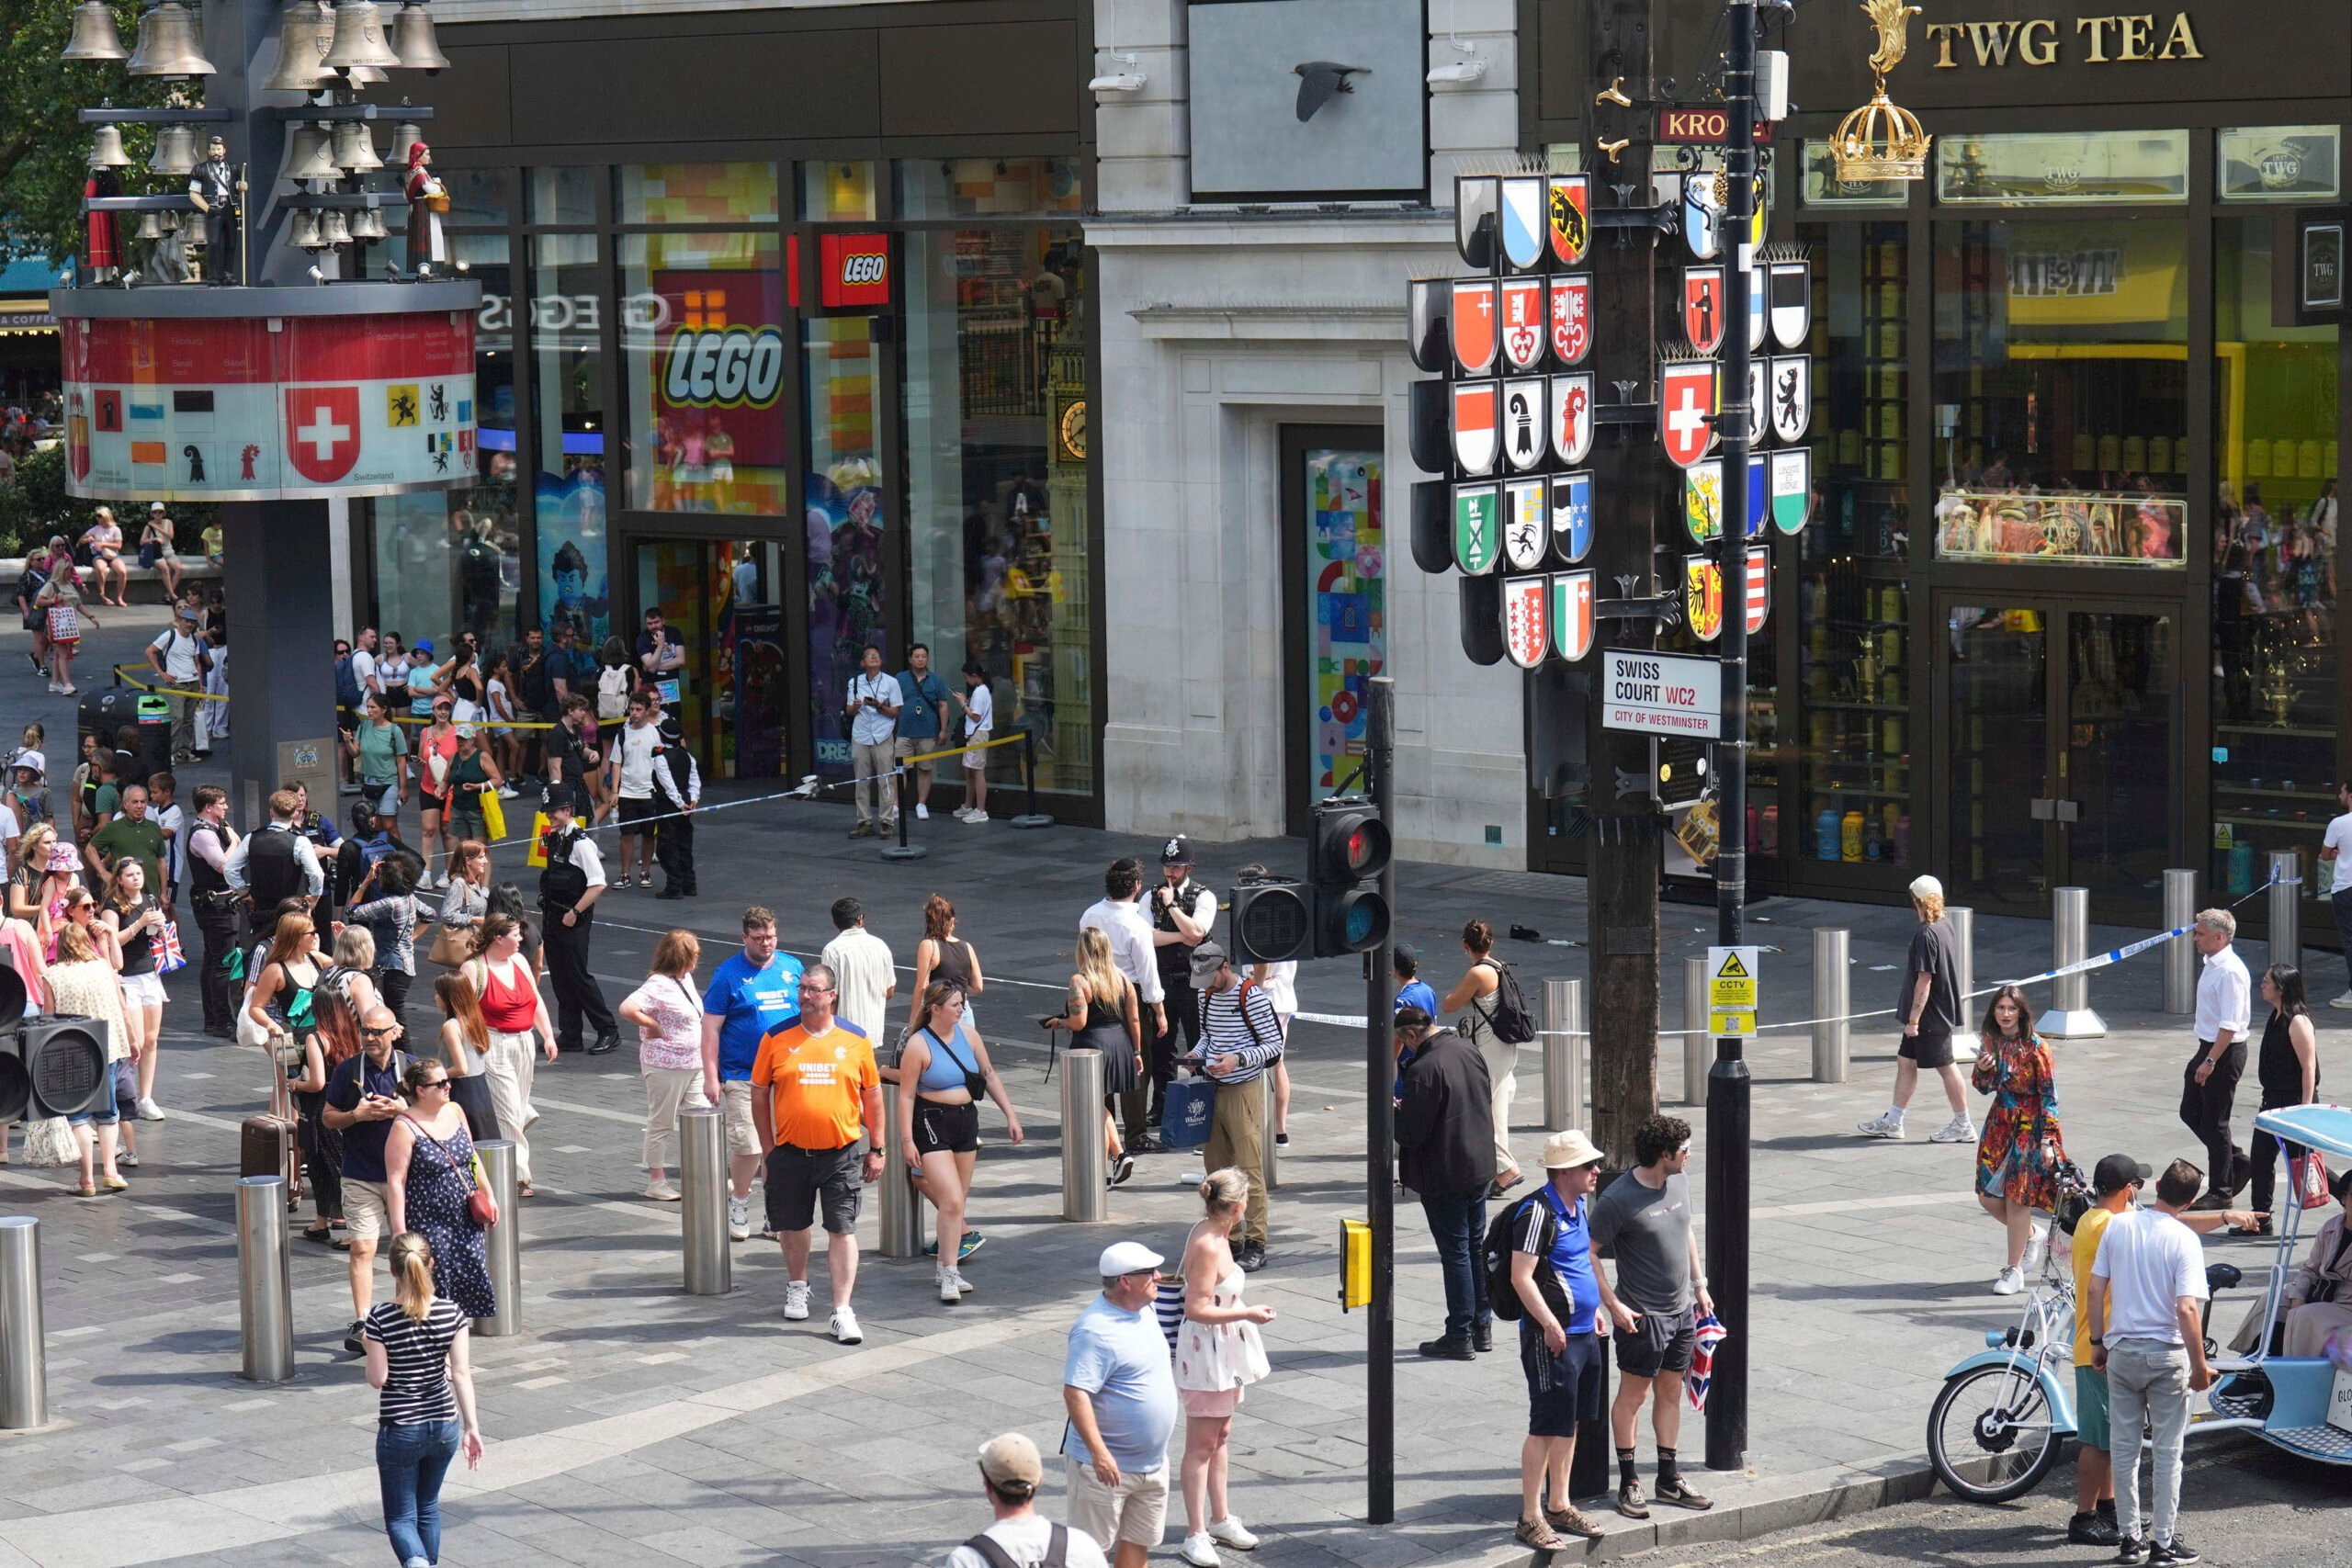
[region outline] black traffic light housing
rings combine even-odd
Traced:
[[[1257,881],[1236,887],[1229,896],[1229,923],[1235,964],[1288,962],[1313,957],[1313,890],[1294,879],[1283,878]]]
[[[1311,810],[1308,852],[1308,879],[1311,886],[1313,952],[1317,957],[1340,956],[1375,949],[1388,937],[1392,914],[1378,885],[1392,858],[1393,847],[1388,828],[1367,800],[1342,796],[1318,803]]]

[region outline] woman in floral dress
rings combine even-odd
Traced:
[[[439,1060],[413,1060],[401,1078],[412,1109],[394,1122],[387,1144],[388,1206],[394,1235],[414,1230],[430,1243],[436,1288],[474,1319],[495,1315],[495,1295],[486,1266],[484,1230],[473,1221],[468,1205],[480,1174],[464,1111],[454,1103],[447,1068]]]
[[[1982,1207],[2007,1226],[2006,1262],[1993,1287],[1994,1294],[2016,1294],[2023,1289],[2028,1245],[2036,1240],[2033,1212],[2053,1210],[2058,1200],[2057,1175],[2066,1159],[2060,1128],[2052,1057],[2045,1042],[2032,1030],[2030,1006],[2017,986],[2005,986],[1996,990],[1984,1019],[1973,1079],[1976,1092],[1993,1095],[1994,1102],[1984,1117],[1977,1157],[1976,1195]]]

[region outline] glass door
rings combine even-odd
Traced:
[[[638,626],[650,611],[661,611],[669,636],[685,649],[684,668],[665,687],[666,711],[676,722],[707,782],[724,777],[778,777],[786,768],[786,717],[790,696],[777,546],[730,540],[639,539],[633,551]]]

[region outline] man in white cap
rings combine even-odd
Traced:
[[[1892,1104],[1884,1113],[1858,1124],[1865,1136],[1899,1141],[1905,1136],[1905,1115],[1922,1070],[1933,1070],[1940,1077],[1952,1114],[1951,1120],[1930,1136],[1937,1143],[1974,1143],[1978,1134],[1968,1111],[1965,1085],[1954,1060],[1954,1037],[1962,1026],[1964,999],[1960,993],[1958,933],[1945,916],[1944,890],[1937,877],[1922,874],[1908,886],[1919,924],[1911,942],[1899,989],[1897,1013],[1902,1033]]]
[[[1023,1434],[1007,1432],[981,1446],[978,1455],[985,1490],[994,1514],[994,1524],[950,1552],[944,1568],[1109,1568],[1100,1546],[1082,1530],[1068,1529],[1037,1514],[1034,1499],[1043,1479],[1042,1459],[1035,1443]]]
[[[1529,1425],[1521,1457],[1521,1506],[1514,1538],[1540,1552],[1558,1552],[1568,1546],[1561,1532],[1590,1539],[1604,1533],[1570,1498],[1569,1479],[1579,1424],[1600,1420],[1603,1346],[1613,1316],[1629,1335],[1636,1328],[1634,1315],[1623,1308],[1600,1269],[1588,1223],[1588,1199],[1597,1186],[1602,1154],[1582,1131],[1571,1130],[1551,1134],[1541,1156],[1547,1181],[1519,1204],[1514,1218],[1510,1281],[1521,1306],[1521,1358],[1529,1390]]]
[[[1069,1420],[1063,1452],[1069,1472],[1070,1525],[1111,1547],[1115,1568],[1140,1568],[1163,1536],[1169,1490],[1166,1448],[1179,1411],[1170,1348],[1153,1311],[1161,1257],[1138,1242],[1124,1241],[1104,1248],[1097,1264],[1102,1292],[1083,1310],[1069,1334],[1063,1392]]]

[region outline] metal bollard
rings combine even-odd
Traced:
[[[282,1382],[294,1377],[287,1181],[281,1175],[241,1177],[236,1194],[240,1269],[242,1376],[254,1382]]]
[[[2184,931],[2165,943],[2162,971],[2162,1010],[2167,1014],[2185,1015],[2194,1012],[2199,962],[2192,936],[2185,931],[2194,921],[2197,900],[2197,872],[2188,869],[2166,869],[2163,874],[2163,916],[2166,929]]]
[[[2088,973],[2084,972],[2053,980],[2052,1007],[2036,1021],[2040,1032],[2052,1039],[2081,1039],[2103,1037],[2107,1032],[2103,1021],[2090,1007]],[[2080,886],[2055,888],[2052,906],[2052,967],[2060,970],[2087,958],[2087,889]]]
[[[1544,1045],[1544,1127],[1553,1131],[1587,1126],[1584,1116],[1586,1043],[1582,981],[1577,979],[1551,979],[1546,981]]]
[[[1706,1103],[1706,1088],[1713,1059],[1713,1045],[1708,1031],[1708,991],[1705,957],[1691,957],[1685,960],[1683,980],[1684,1012],[1683,1101],[1700,1107]]]
[[[1009,825],[1014,829],[1034,829],[1053,826],[1055,818],[1038,810],[1036,795],[1035,729],[1033,726],[1024,730],[1022,749],[1025,799],[1024,809],[1009,819]]]
[[[731,1255],[726,1222],[729,1179],[721,1112],[716,1106],[682,1109],[679,1121],[684,1284],[687,1293],[705,1296],[725,1295],[731,1290]]]
[[[1968,1002],[1974,987],[1973,940],[1973,909],[1947,906],[1944,918],[1952,924],[1957,952],[1957,998],[1964,1021],[1969,1010]],[[1960,1032],[1965,1035],[1969,1031],[1964,1027]],[[1897,1032],[1901,1021],[1897,1019]]]
[[[1849,1064],[1850,1003],[1849,931],[1842,928],[1815,930],[1812,933],[1812,1080],[1820,1083],[1842,1083],[1847,1080]]]
[[[46,1364],[38,1220],[26,1216],[0,1217],[0,1429],[27,1430],[46,1426]]]
[[[2270,885],[2268,894],[2269,964],[2301,967],[2300,912],[2302,891],[2300,851],[2273,851],[2269,856]]]
[[[474,1319],[473,1332],[483,1337],[508,1337],[521,1332],[520,1212],[514,1144],[509,1139],[485,1140],[476,1145],[481,1163],[484,1180],[499,1210],[499,1221],[485,1231],[486,1263],[494,1293],[496,1309],[491,1316]]]
[[[899,1115],[902,1087],[888,1080],[882,1085],[885,1164],[881,1179],[880,1252],[887,1258],[916,1258],[922,1255],[925,1231],[924,1201],[906,1174],[907,1151],[900,1140]]]
[[[909,842],[909,824],[912,817],[910,770],[906,764],[899,764],[895,771],[893,784],[896,801],[896,843],[883,848],[880,855],[887,860],[911,860],[927,856],[927,846]]]
[[[1064,1074],[1061,1089],[1062,1184],[1064,1219],[1080,1223],[1099,1223],[1108,1219],[1107,1154],[1103,1134],[1103,1061],[1100,1050],[1083,1048],[1066,1051],[1061,1057]]]
[[[1262,1087],[1261,1134],[1261,1177],[1263,1187],[1270,1193],[1277,1190],[1279,1183],[1279,1147],[1274,1141],[1276,1122],[1276,1086],[1273,1069],[1269,1066],[1258,1081]]]

